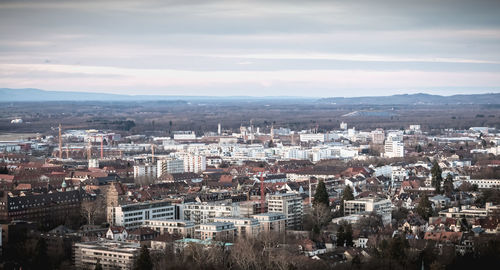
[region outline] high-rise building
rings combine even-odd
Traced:
[[[153,179],[157,177],[157,166],[154,164],[143,164],[139,165],[136,165],[132,168],[134,168],[134,178],[151,178]]]
[[[379,128],[377,128],[377,129],[371,132],[372,143],[375,144],[383,144],[385,139],[385,133],[383,129]]]
[[[303,205],[302,197],[298,194],[292,193],[288,193],[284,194],[277,194],[271,195],[267,197],[268,207],[268,213],[283,213],[286,217],[286,229],[301,229],[302,225],[302,220],[304,212]]]
[[[157,176],[158,178],[165,174],[182,173],[184,172],[184,161],[180,159],[167,158],[169,159],[159,159],[157,162]]]
[[[389,158],[404,157],[404,150],[403,135],[399,133],[390,133],[388,136],[384,146],[385,153],[384,156]]]
[[[187,172],[200,173],[206,170],[206,157],[201,155],[187,154],[189,155],[185,155],[183,160],[184,164],[184,171]]]

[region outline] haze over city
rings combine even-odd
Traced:
[[[222,96],[306,96],[313,97],[390,95],[422,92],[441,95],[491,93],[500,91],[500,2],[492,0],[468,1],[464,0],[412,1],[389,0],[377,1],[364,0],[348,1],[202,1],[7,1],[3,0],[0,6],[0,86],[10,88],[36,88],[48,90],[133,94]]]

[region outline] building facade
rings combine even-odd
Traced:
[[[286,229],[301,229],[302,225],[302,220],[304,212],[303,205],[302,197],[298,194],[292,193],[286,193],[284,194],[277,194],[271,195],[267,197],[268,208],[268,212],[273,213],[281,213],[285,215],[286,219]]]
[[[128,229],[137,228],[144,224],[145,220],[166,219],[174,219],[175,215],[175,206],[168,201],[153,201],[149,202],[130,204],[112,207],[108,207],[108,222],[113,226],[123,226]]]

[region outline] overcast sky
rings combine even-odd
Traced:
[[[92,1],[0,0],[0,88],[37,88],[49,90],[102,92],[127,94],[297,96],[351,96],[384,95],[421,92],[447,95],[463,93],[500,92],[500,0],[333,0],[193,1],[189,0],[153,1],[110,1],[98,0]]]

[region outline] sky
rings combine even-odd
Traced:
[[[175,0],[108,1],[104,0],[74,1],[27,0],[0,0],[0,88],[33,88],[62,91],[82,91],[139,95],[270,96],[345,97],[356,96],[374,96],[422,92],[442,95],[488,93],[500,93],[500,1],[496,0],[278,0],[256,0],[252,1],[224,0],[217,1]]]

